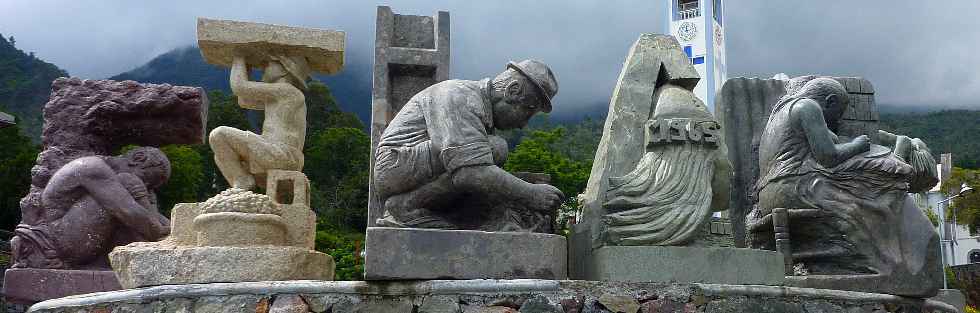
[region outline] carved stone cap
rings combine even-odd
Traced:
[[[253,66],[263,66],[271,60],[270,55],[276,54],[305,57],[314,71],[329,74],[335,73],[341,70],[344,64],[345,33],[340,31],[315,29],[246,22],[198,18],[197,34],[199,47],[206,62],[216,65],[230,67],[235,53],[243,53],[246,57],[246,63]]]

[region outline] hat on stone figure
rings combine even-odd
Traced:
[[[651,119],[680,118],[688,118],[700,120],[705,120],[716,121],[702,101],[696,97],[694,93],[689,90],[675,86],[664,86],[659,90],[658,99],[669,99],[669,101],[660,101],[659,100]]]

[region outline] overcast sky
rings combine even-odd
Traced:
[[[663,32],[664,0],[627,1],[571,0],[541,1],[505,0],[483,1],[289,1],[201,0],[150,1],[108,0],[96,1],[0,0],[0,35],[16,37],[17,46],[84,78],[103,78],[130,70],[171,49],[195,43],[196,16],[342,30],[347,32],[348,63],[372,64],[376,5],[391,5],[396,13],[430,15],[441,9],[451,11],[452,78],[477,79],[499,72],[508,60],[539,59],[553,67],[561,86],[554,113],[563,114],[605,107],[629,47],[642,32]],[[980,109],[980,60],[977,56],[980,49],[980,0],[927,1],[923,0],[821,0],[727,0],[725,16],[730,77],[746,76],[771,77],[774,73],[864,76],[876,86],[878,103],[899,106],[962,108]],[[369,71],[368,67],[346,69]]]

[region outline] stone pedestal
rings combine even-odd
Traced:
[[[559,235],[535,233],[469,231],[465,230],[445,230],[369,227],[366,234],[365,279],[370,280],[476,279],[516,279],[525,278],[548,279],[565,279],[567,275],[567,251],[565,238]]]
[[[128,288],[172,284],[261,281],[272,280],[333,280],[335,265],[331,256],[314,250],[316,216],[309,206],[309,181],[301,172],[273,170],[267,172],[267,197],[276,205],[281,207],[279,214],[221,213],[203,213],[201,203],[180,203],[171,210],[171,235],[161,242],[149,243],[135,243],[114,249],[109,258],[122,286]],[[276,222],[284,225],[285,233],[278,236],[275,244],[257,238],[270,236],[248,227],[227,227],[216,229],[200,229],[209,223],[202,223],[199,216],[217,214],[233,214],[259,217],[269,215],[277,217]],[[215,240],[214,235],[237,239],[233,240]],[[199,225],[195,228],[195,219]]]
[[[70,270],[46,269],[7,269],[4,275],[3,292],[6,302],[21,304],[33,304],[45,300],[81,294],[117,290],[122,288],[112,271]]]
[[[454,312],[529,312],[546,313],[571,312],[731,312],[828,313],[851,312],[955,313],[957,309],[943,302],[881,294],[789,287],[709,284],[621,283],[576,281],[532,280],[433,280],[400,282],[356,281],[281,281],[160,286],[93,294],[45,301],[32,307],[29,312],[46,313],[89,312],[367,312],[371,313]]]
[[[961,312],[964,312],[966,305],[966,298],[965,294],[961,291],[957,289],[940,289],[938,294],[934,297],[929,299],[932,300],[945,303],[950,305],[954,307]]]

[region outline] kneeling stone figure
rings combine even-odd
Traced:
[[[539,61],[526,60],[519,62],[510,62],[503,73],[480,81],[448,80],[429,87],[412,97],[391,122],[382,135],[376,154],[376,162],[373,173],[379,196],[384,201],[385,213],[378,226],[496,231],[520,231],[549,232],[551,223],[546,221],[562,203],[564,196],[558,189],[550,185],[529,183],[499,168],[506,161],[507,145],[505,140],[493,134],[495,129],[523,128],[535,113],[552,111],[551,100],[559,88],[551,69]]]

